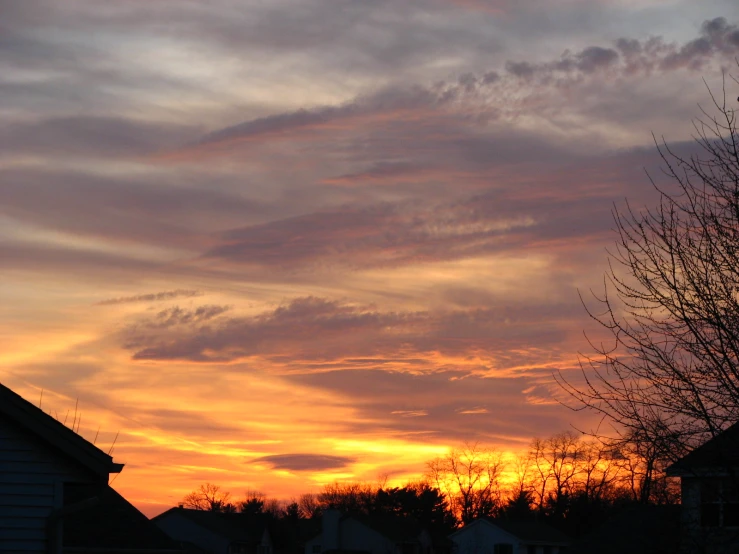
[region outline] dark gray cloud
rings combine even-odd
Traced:
[[[524,61],[520,62],[510,61],[506,63],[506,71],[519,78],[529,79],[542,73],[579,71],[584,74],[590,74],[611,67],[619,61],[619,53],[614,49],[597,46],[590,46],[579,52],[574,54],[567,51],[563,54],[560,60],[543,64],[537,64]]]
[[[178,298],[184,298],[202,296],[204,292],[196,290],[177,289],[172,291],[167,291],[123,297],[113,298],[101,301],[96,304],[101,306],[110,305],[114,305],[131,303],[152,302],[170,300]]]
[[[293,453],[289,454],[272,455],[260,457],[249,461],[251,463],[265,463],[269,465],[274,469],[280,469],[294,471],[322,471],[334,469],[341,469],[357,461],[356,458],[340,456]]]
[[[664,69],[673,69],[686,67],[693,69],[701,69],[709,58],[715,53],[719,53],[735,57],[739,52],[739,26],[729,24],[725,18],[720,17],[712,20],[707,20],[702,24],[700,37],[689,42],[678,48],[674,46],[668,49],[667,53],[660,62],[660,67]]]
[[[714,56],[729,60],[739,52],[739,28],[734,24],[729,24],[725,18],[719,17],[712,20],[706,20],[701,26],[701,36],[682,45],[667,43],[660,37],[653,37],[644,41],[626,38],[620,38],[615,41],[615,49],[599,46],[590,46],[574,54],[567,50],[558,60],[544,63],[533,63],[525,61],[509,61],[506,65],[506,70],[514,76],[525,79],[539,78],[545,80],[556,78],[561,79],[561,74],[576,72],[587,74],[612,68],[620,73],[628,75],[637,72],[648,72],[657,69],[668,71],[684,68],[699,70]]]

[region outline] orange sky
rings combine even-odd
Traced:
[[[659,176],[652,131],[687,151],[698,102],[707,100],[702,78],[715,89],[739,50],[739,10],[733,0],[632,2],[627,0],[539,2],[458,1],[349,3],[308,0],[249,4],[227,0],[204,3],[27,0],[2,6],[0,72],[0,381],[61,420],[78,404],[79,432],[127,465],[112,485],[150,516],[163,511],[205,481],[220,485],[237,498],[250,489],[287,500],[338,479],[402,483],[423,473],[427,461],[468,439],[519,452],[535,437],[593,424],[592,415],[567,410],[552,376],[557,370],[576,380],[578,352],[587,350],[583,329],[593,332],[577,292],[602,287],[614,204],[648,205],[655,199],[643,168]]]

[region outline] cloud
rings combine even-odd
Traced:
[[[341,456],[292,453],[288,454],[270,455],[250,460],[250,463],[264,463],[277,470],[304,471],[323,471],[344,468],[356,462],[356,458]]]
[[[202,131],[192,126],[150,121],[139,121],[124,118],[92,116],[68,116],[42,119],[30,122],[11,123],[0,128],[0,149],[5,154],[17,154],[21,151],[25,154],[103,156],[113,156],[117,157],[150,155],[161,149],[178,146]]]
[[[125,456],[135,499],[175,500],[199,481],[219,482],[232,491],[259,485],[285,497],[335,473],[369,479],[385,467],[411,474],[434,452],[468,438],[519,448],[533,435],[566,429],[573,416],[552,402],[551,371],[575,367],[584,315],[575,293],[599,282],[611,225],[611,206],[626,196],[636,205],[653,205],[642,167],[655,165],[654,149],[632,150],[651,141],[650,129],[680,141],[704,89],[736,55],[737,25],[724,18],[708,20],[695,35],[687,29],[705,6],[668,2],[658,9],[616,0],[566,2],[470,0],[348,2],[335,0],[177,2],[0,0],[0,233],[2,336],[16,336],[2,363],[27,379],[96,401],[99,415],[119,414],[107,428],[124,428],[117,447]],[[289,470],[279,484],[271,478],[270,468]],[[94,302],[126,310],[91,308]]]
[[[255,367],[279,373],[318,372],[346,368],[428,372],[450,367],[482,374],[502,374],[517,366],[522,368],[553,359],[554,351],[544,354],[542,348],[553,348],[567,336],[568,328],[561,323],[576,307],[557,303],[538,307],[534,298],[527,309],[521,304],[514,310],[507,305],[451,310],[419,311],[385,311],[373,307],[313,297],[294,298],[278,308],[247,317],[225,315],[225,307],[205,306],[195,309],[169,308],[153,316],[143,315],[121,332],[118,339],[137,361],[180,361],[229,364],[247,360]],[[521,347],[514,357],[509,349]],[[524,351],[531,348],[529,360]]]
[[[400,162],[381,162],[370,167],[363,171],[330,177],[323,179],[322,183],[331,185],[350,186],[364,186],[368,184],[393,185],[400,183],[411,183],[426,179],[434,179],[439,173],[439,169],[432,166],[427,167]]]
[[[510,239],[510,235],[531,228],[536,222],[525,213],[506,217],[496,209],[494,213],[485,213],[485,207],[476,200],[450,206],[426,206],[380,205],[365,207],[349,207],[329,212],[320,212],[223,233],[222,244],[205,253],[206,258],[216,258],[248,264],[287,266],[327,259],[333,264],[346,264],[354,266],[401,264],[426,260],[449,259],[472,256],[497,249]]]
[[[201,150],[220,152],[212,146],[249,140],[292,137],[308,131],[350,129],[355,126],[407,119],[412,122],[422,118],[435,118],[452,111],[457,118],[471,117],[465,110],[475,107],[474,117],[486,121],[502,119],[510,121],[521,115],[532,100],[542,98],[541,86],[562,90],[572,87],[583,88],[594,79],[601,79],[604,73],[612,79],[660,71],[667,73],[683,68],[699,70],[710,60],[729,61],[739,50],[739,28],[721,17],[703,22],[700,37],[680,46],[656,37],[643,41],[626,38],[616,40],[613,47],[592,45],[574,53],[566,50],[559,59],[547,62],[509,61],[505,64],[506,76],[492,70],[478,75],[471,72],[464,73],[457,80],[441,81],[430,87],[393,86],[337,106],[326,106],[257,118],[210,133],[192,145],[186,152]]]
[[[660,67],[668,70],[687,67],[693,69],[700,70],[711,56],[715,53],[736,56],[739,51],[739,28],[735,25],[729,25],[725,18],[720,17],[712,20],[706,20],[701,26],[702,36],[687,43],[679,48],[671,47],[660,62]]]
[[[212,146],[240,142],[269,139],[289,139],[310,132],[323,130],[334,131],[368,122],[391,121],[405,116],[415,118],[418,111],[443,104],[449,100],[424,87],[391,87],[337,106],[324,106],[271,115],[247,121],[211,132],[184,149],[183,153],[190,155],[200,150],[220,151]]]
[[[123,297],[113,298],[101,301],[95,304],[101,306],[145,302],[151,302],[169,300],[185,297],[195,297],[203,295],[203,291],[179,289],[177,290],[160,292]]]
[[[505,185],[497,187],[492,175],[488,190],[469,195],[457,194],[455,198],[433,197],[435,190],[431,185],[427,196],[389,203],[342,206],[224,232],[215,237],[216,244],[202,256],[206,261],[234,267],[300,269],[308,272],[317,267],[351,268],[400,267],[414,264],[465,259],[494,254],[520,252],[522,248],[546,250],[546,245],[564,247],[563,239],[596,237],[610,231],[610,205],[633,188],[632,198],[647,198],[635,162],[650,158],[637,152],[621,154],[609,164],[609,170],[597,169],[594,161],[582,162],[543,175],[531,167],[518,169],[501,179]],[[380,172],[341,177],[352,182],[370,179],[387,179],[399,186],[395,173]],[[480,147],[480,164],[484,163],[484,148]],[[476,178],[485,181],[482,170]],[[468,155],[475,158],[474,147]],[[494,160],[501,152],[492,152]],[[552,194],[560,188],[562,194]]]
[[[294,299],[288,304],[253,317],[217,318],[225,311],[226,307],[206,306],[191,310],[172,308],[128,327],[124,332],[124,347],[134,351],[133,360],[181,360],[219,362],[226,362],[260,354],[270,355],[279,358],[288,353],[283,350],[286,344],[301,345],[302,355],[313,358],[328,356],[334,349],[351,350],[351,344],[362,340],[361,336],[370,335],[379,338],[384,335],[401,332],[404,328],[424,318],[423,314],[405,313],[384,313],[320,298],[308,297]]]
[[[590,46],[577,53],[566,51],[558,60],[543,63],[519,62],[509,61],[506,65],[507,72],[519,78],[528,79],[536,78],[543,80],[563,77],[574,72],[586,75],[613,68],[618,74],[628,75],[637,72],[649,72],[657,69],[667,72],[685,68],[693,70],[701,70],[712,57],[728,60],[739,52],[739,27],[728,23],[725,18],[719,17],[712,20],[706,20],[701,27],[701,36],[682,45],[667,43],[660,37],[653,37],[643,41],[621,37],[615,41],[615,49],[598,46]]]
[[[162,310],[146,322],[143,326],[147,329],[166,329],[178,326],[203,323],[216,317],[224,313],[230,309],[230,306],[204,305],[190,310],[186,310],[179,307],[174,307]]]
[[[532,405],[526,392],[534,387],[541,393],[554,383],[548,370],[533,371],[528,376],[487,378],[448,370],[419,374],[414,374],[398,371],[378,371],[353,369],[291,376],[292,381],[324,391],[332,391],[358,410],[360,416],[347,423],[347,432],[360,434],[371,428],[383,427],[394,432],[426,437],[427,440],[450,440],[454,444],[467,440],[487,440],[516,447],[524,446],[533,436],[531,428],[544,436],[567,427],[567,414],[561,413],[556,406]]]
[[[578,71],[587,75],[610,67],[616,64],[619,58],[618,52],[614,49],[597,46],[591,46],[575,54],[566,51],[559,61],[542,64],[536,64],[528,62],[516,62],[510,61],[506,63],[506,72],[520,78],[529,79],[542,73],[567,72]]]
[[[20,231],[24,226],[52,230],[56,233],[121,243],[136,243],[159,247],[190,249],[207,242],[202,230],[208,230],[227,221],[243,221],[243,217],[264,216],[272,211],[261,202],[245,198],[237,193],[203,185],[204,176],[196,172],[186,175],[153,173],[143,171],[130,175],[116,175],[69,169],[65,167],[55,168],[19,167],[0,170],[0,215],[13,219]],[[222,181],[210,176],[211,182]]]
[[[488,409],[487,408],[475,407],[477,408],[463,409],[458,411],[460,412],[457,413],[468,415],[477,415],[486,414],[490,413]]]
[[[395,410],[391,411],[391,415],[397,415],[401,417],[423,417],[428,416],[428,412],[425,410]]]

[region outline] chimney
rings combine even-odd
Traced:
[[[322,543],[321,548],[322,552],[333,550],[339,550],[341,547],[339,523],[341,518],[341,513],[338,509],[330,508],[323,511],[322,520]]]

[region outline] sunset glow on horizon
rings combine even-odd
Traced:
[[[111,485],[149,516],[163,512],[204,482],[216,483],[238,499],[248,490],[287,500],[339,480],[404,484],[422,477],[428,461],[467,441],[490,445],[509,456],[526,449],[532,438],[599,425],[597,415],[569,410],[553,374],[579,379],[578,353],[589,350],[583,331],[597,335],[578,295],[601,290],[613,233],[612,207],[651,205],[656,197],[644,169],[659,182],[660,161],[652,133],[684,152],[693,148],[691,122],[710,101],[705,84],[720,93],[723,72],[739,74],[739,5],[733,0],[597,0],[410,0],[401,2],[333,0],[215,1],[0,0],[0,381],[28,400],[78,431],[126,466]],[[737,98],[737,85],[726,78],[727,99]]]

